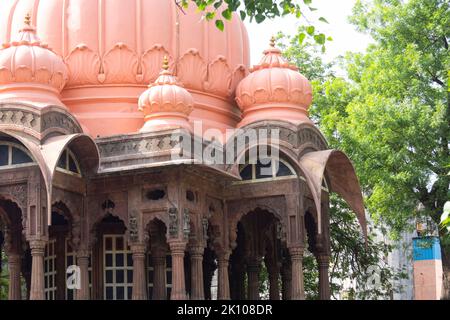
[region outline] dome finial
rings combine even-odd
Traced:
[[[165,55],[163,59],[163,64],[162,69],[166,71],[169,69],[169,60],[167,55]]]
[[[31,26],[31,17],[30,13],[27,13],[24,20],[25,25],[30,26]]]
[[[275,36],[272,36],[270,40],[270,46],[271,48],[275,48],[276,43],[276,39]]]

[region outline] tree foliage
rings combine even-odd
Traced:
[[[272,19],[283,16],[292,15],[299,19],[305,15],[305,11],[316,11],[317,9],[312,6],[312,0],[303,0],[299,1],[295,0],[174,0],[181,10],[188,8],[190,3],[194,4],[199,10],[205,12],[204,16],[207,21],[214,20],[217,28],[224,31],[225,26],[224,21],[232,19],[234,13],[238,13],[240,17],[243,21],[247,19],[254,22],[261,23],[267,19]],[[314,39],[317,44],[321,45],[324,51],[326,40],[331,41],[332,39],[319,31],[312,25],[310,25],[298,36],[301,41],[308,36]],[[323,16],[317,20],[324,23],[329,23]]]

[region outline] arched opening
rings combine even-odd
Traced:
[[[280,227],[280,221],[274,214],[267,210],[261,208],[257,208],[242,217],[238,223],[237,228],[237,244],[231,255],[230,262],[230,292],[232,299],[247,299],[252,300],[267,299],[280,300],[280,263],[282,256],[282,251],[283,245],[281,240]]]
[[[22,212],[17,203],[5,198],[0,195],[0,279],[0,299],[20,300],[29,298],[31,279],[31,255],[28,244],[23,237],[22,216]]]
[[[95,232],[97,240],[93,248],[93,265],[96,268],[92,270],[93,274],[94,299],[115,300],[131,300],[132,296],[133,272],[133,263],[132,254],[125,234],[126,227],[123,221],[109,212],[95,227]]]
[[[167,229],[166,225],[160,219],[153,219],[147,226],[147,232],[149,236],[149,242],[146,263],[147,261],[147,273],[148,295],[149,299],[154,300],[165,300],[170,299],[172,284],[172,261],[169,248],[166,237]]]
[[[76,256],[73,248],[72,237],[72,232],[73,218],[71,213],[67,206],[61,202],[57,202],[52,207],[51,226],[49,226],[49,240],[45,247],[44,258],[44,291],[46,300],[74,300],[74,290],[67,288],[67,276],[66,271],[68,267],[75,264]]]

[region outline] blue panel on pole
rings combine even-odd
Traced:
[[[422,237],[418,238],[413,238],[413,261],[426,260],[441,260],[441,256],[440,243],[438,237]]]

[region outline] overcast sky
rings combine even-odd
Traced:
[[[313,0],[312,6],[319,10],[307,13],[308,20],[322,32],[333,38],[333,42],[327,42],[326,49],[325,60],[330,61],[348,51],[360,52],[365,50],[365,49],[372,39],[368,36],[360,33],[355,30],[354,26],[347,22],[347,17],[352,14],[352,9],[356,0]],[[263,50],[267,48],[270,37],[280,31],[286,34],[295,34],[298,26],[307,23],[302,19],[299,20],[294,17],[288,16],[289,17],[278,18],[274,20],[267,20],[260,24],[246,22],[247,29],[249,34],[251,50],[251,65],[258,63],[261,57]],[[317,20],[321,16],[325,17],[329,23],[328,25]]]

